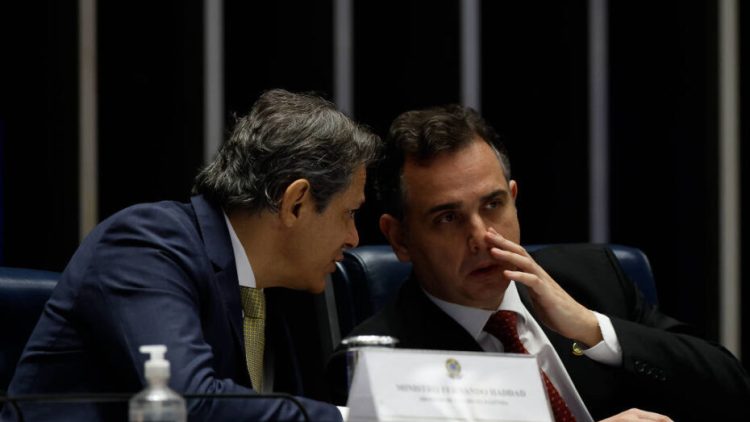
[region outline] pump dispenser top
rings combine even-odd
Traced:
[[[145,362],[145,379],[152,381],[166,381],[170,375],[170,363],[164,358],[167,348],[163,345],[144,345],[139,348],[140,352],[150,354],[150,359]]]

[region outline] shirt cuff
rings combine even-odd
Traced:
[[[592,347],[583,351],[586,356],[598,362],[612,366],[620,366],[622,363],[622,350],[617,335],[611,322],[610,318],[597,312],[593,312],[598,321],[600,329],[602,334],[603,340]]]
[[[347,421],[349,413],[349,408],[344,406],[337,406],[337,407],[341,414],[343,420],[346,421]]]

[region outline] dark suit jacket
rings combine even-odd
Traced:
[[[181,393],[253,393],[244,357],[241,308],[236,267],[229,234],[220,208],[197,196],[188,204],[171,202],[137,205],[119,212],[98,225],[83,242],[69,263],[26,347],[7,394],[137,392],[145,386],[143,366],[146,357],[137,350],[141,344],[164,344],[168,347],[166,357],[171,363],[170,387]],[[194,420],[299,420],[302,416],[298,408],[288,400],[277,399],[188,400],[188,412]],[[290,393],[301,394],[299,370],[283,318],[274,311],[273,293],[268,289],[267,346],[276,362],[275,385]],[[107,407],[102,405],[52,406],[29,404],[23,407],[26,420],[114,420],[127,418],[126,406]],[[312,420],[341,420],[338,410],[331,404],[300,398]]]
[[[544,249],[533,254],[535,260],[569,293],[584,306],[610,316],[623,351],[623,364],[619,368],[598,363],[584,356],[574,356],[571,351],[571,341],[543,327],[594,419],[608,417],[632,407],[668,414],[677,421],[696,420],[750,420],[750,384],[746,373],[738,361],[722,347],[691,335],[689,327],[663,314],[656,308],[648,305],[632,283],[624,275],[611,251],[603,247],[592,245],[568,245]],[[396,299],[377,314],[353,330],[352,335],[374,334],[394,336],[400,340],[397,347],[422,349],[482,351],[471,335],[427,298],[415,280],[410,279],[402,287]],[[521,297],[529,311],[534,314],[526,287],[516,282]]]

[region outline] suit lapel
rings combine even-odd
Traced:
[[[397,305],[399,312],[405,314],[405,332],[402,336],[402,347],[413,348],[466,351],[481,351],[482,349],[473,337],[457,322],[445,313],[429,299],[416,281],[411,276],[402,287]]]
[[[213,266],[216,285],[218,291],[225,306],[227,316],[233,336],[235,351],[242,361],[241,368],[246,366],[244,359],[245,354],[242,330],[242,311],[235,260],[228,231],[222,209],[207,201],[202,195],[191,197],[191,202],[194,209],[199,228],[204,242],[206,252]],[[249,378],[249,374],[245,370],[243,374]]]

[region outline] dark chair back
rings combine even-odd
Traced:
[[[614,244],[608,245],[614,253],[627,277],[636,284],[648,302],[654,305],[658,304],[657,290],[649,260],[643,251],[637,248]]]
[[[0,321],[2,332],[0,343],[0,395],[5,392],[12,377],[21,354],[26,343],[41,314],[43,307],[50,296],[60,277],[60,273],[38,270],[0,267]]]
[[[345,337],[353,328],[383,307],[396,293],[399,287],[408,276],[411,270],[411,264],[399,262],[389,245],[368,245],[345,251],[343,262],[337,263],[338,269],[331,277],[338,327],[332,327],[333,343]],[[656,288],[650,264],[645,254],[637,248],[615,244],[606,245],[614,252],[626,276],[635,283],[650,303],[657,304]],[[526,245],[526,249],[531,251],[543,248],[549,245]],[[329,302],[329,313],[333,305]]]

